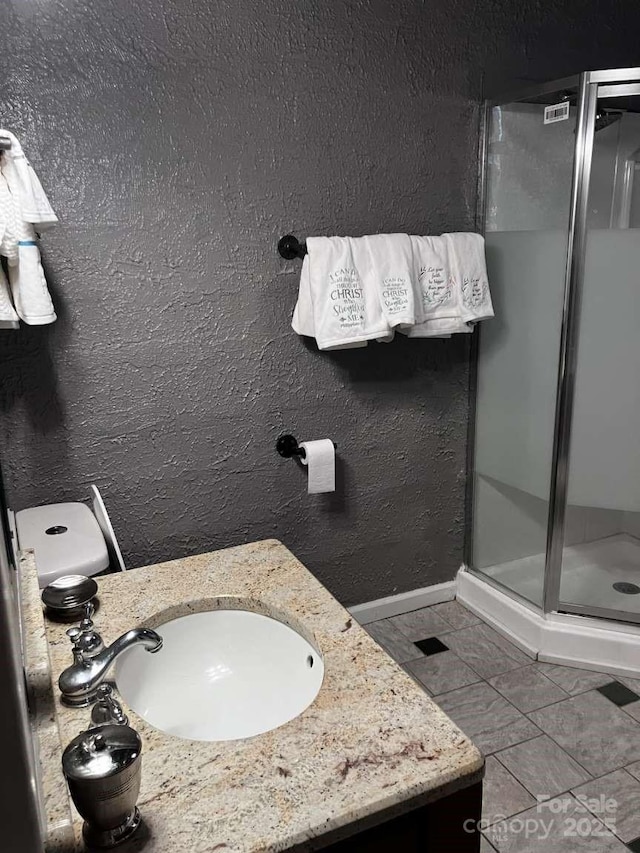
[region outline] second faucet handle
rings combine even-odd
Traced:
[[[128,725],[128,719],[119,703],[112,694],[112,688],[110,684],[104,683],[98,687],[97,692],[98,700],[93,707],[91,713],[91,719],[94,726],[110,724],[117,725]]]
[[[66,633],[69,638],[72,645],[72,648],[75,664],[80,664],[84,663],[85,659],[84,653],[79,641],[82,636],[82,631],[78,626],[67,629]]]
[[[95,628],[91,618],[94,612],[94,606],[89,602],[85,607],[85,615],[80,623],[79,627],[74,627],[67,630],[67,634],[73,644],[74,656],[79,652],[84,660],[92,658],[101,652],[104,648],[103,640]]]
[[[92,602],[87,602],[84,606],[84,616],[80,623],[80,629],[84,631],[91,629],[93,626],[92,616],[93,616],[95,612],[95,608]]]

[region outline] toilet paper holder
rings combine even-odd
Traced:
[[[292,434],[283,434],[276,440],[276,450],[282,457],[287,458],[297,457],[302,459],[306,457],[305,449],[299,446],[298,441]],[[332,442],[336,451],[337,449],[337,444]]]

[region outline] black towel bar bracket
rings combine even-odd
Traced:
[[[276,446],[277,451],[283,458],[293,458],[291,457],[305,458],[306,454],[304,448],[300,447],[296,438],[290,434],[284,434],[277,439]],[[337,445],[333,442],[335,450],[337,450]]]
[[[287,260],[298,258],[302,259],[307,253],[307,248],[305,242],[300,242],[294,235],[284,235],[278,242],[277,250],[280,255]]]

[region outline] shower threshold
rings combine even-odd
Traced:
[[[640,677],[640,624],[559,612],[544,614],[541,608],[544,555],[536,555],[476,571],[463,566],[457,576],[456,598],[531,656],[543,661],[596,670],[623,676]],[[606,538],[565,548],[561,586],[561,600],[576,606],[605,609],[630,614],[640,614],[640,594],[629,594],[614,588],[614,584],[640,586],[640,539],[627,534],[618,534]]]
[[[593,541],[565,547],[561,577],[560,600],[587,607],[598,607],[640,615],[640,595],[629,594],[616,589],[614,585],[625,584],[636,586],[640,583],[640,539],[628,534],[618,534]],[[485,575],[539,607],[542,605],[545,554],[537,554],[508,562],[498,564],[479,570],[478,574]]]

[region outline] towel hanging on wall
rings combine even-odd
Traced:
[[[416,314],[414,304],[413,273],[413,251],[410,238],[405,234],[381,234],[355,239],[354,243],[363,243],[369,255],[369,276],[364,283],[368,290],[377,291],[383,314],[389,329],[410,327],[416,323]]]
[[[48,290],[38,247],[36,229],[43,230],[55,224],[58,220],[36,175],[25,156],[21,146],[14,134],[5,130],[0,130],[0,137],[10,142],[10,148],[3,147],[0,156],[0,255],[6,257],[13,307],[4,275],[0,279],[0,328],[17,328],[19,318],[29,325],[42,325],[56,321],[56,313]]]
[[[312,237],[307,240],[308,253],[303,262],[298,303],[294,311],[292,325],[297,334],[315,337],[319,348],[325,350],[366,346],[368,340],[384,336],[390,332],[378,299],[365,299],[362,277],[363,265],[368,256],[359,259],[359,271],[353,256],[353,240],[341,237]],[[367,252],[363,244],[362,251]]]
[[[290,236],[281,239],[279,249],[284,258],[303,257],[299,293],[291,325],[297,334],[316,338],[320,350],[365,347],[370,339],[389,343],[396,329],[412,338],[431,337],[449,337],[453,334],[473,332],[475,323],[494,316],[490,295],[482,236],[471,233],[458,233],[431,237],[416,237],[403,234],[380,235],[358,238],[331,237],[309,238],[304,246]]]

